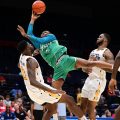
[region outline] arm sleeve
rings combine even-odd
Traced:
[[[33,24],[29,24],[27,32],[28,35],[33,35]]]
[[[44,44],[50,42],[54,40],[56,40],[56,39],[55,35],[51,34],[49,34],[46,36],[42,38],[34,36],[33,31],[33,24],[29,24],[27,33],[29,37],[30,40],[36,48],[39,48],[40,46],[40,44]]]
[[[47,43],[52,41],[57,39],[56,38],[53,34],[48,34],[48,35],[42,38],[34,36],[35,35],[29,35],[29,37],[32,41],[36,41],[41,44]]]

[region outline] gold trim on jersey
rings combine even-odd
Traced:
[[[93,101],[97,101],[99,98],[101,86],[99,81],[99,83],[98,88],[95,93],[95,98],[94,96]]]
[[[20,67],[21,73],[23,77],[24,80],[28,80],[28,78],[24,69],[21,65]]]

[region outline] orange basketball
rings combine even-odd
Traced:
[[[45,12],[46,6],[44,2],[40,0],[36,0],[32,5],[32,9],[34,13],[35,12],[37,14],[41,14]]]

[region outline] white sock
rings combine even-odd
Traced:
[[[84,116],[80,118],[78,119],[80,120],[86,120],[88,119]]]
[[[58,120],[58,114],[56,113],[57,114],[53,114],[53,120]]]

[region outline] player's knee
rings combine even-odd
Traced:
[[[70,105],[71,103],[71,106],[74,101],[74,98],[73,97],[66,94],[65,93],[63,97],[65,98],[66,103]]]
[[[90,107],[87,111],[89,116],[93,115],[94,113],[94,109],[90,109]]]
[[[48,109],[47,112],[48,113],[51,115],[55,114],[56,113],[58,112],[56,110],[51,108],[52,109]]]
[[[83,105],[80,106],[80,107],[84,114],[86,114],[86,107]]]

